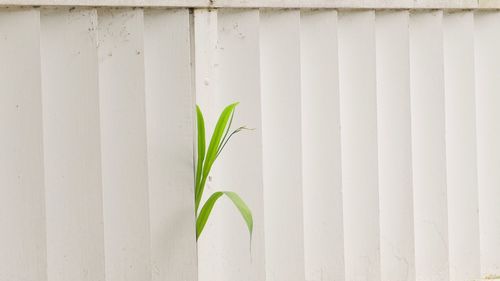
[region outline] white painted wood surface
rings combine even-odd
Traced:
[[[415,249],[413,211],[413,198],[411,140],[410,78],[409,41],[409,11],[390,11],[376,13],[377,109],[378,139],[379,195],[380,202],[381,280],[415,280]]]
[[[339,14],[339,29],[338,33],[339,51],[339,64],[340,106],[342,172],[344,224],[345,280],[375,281],[380,280],[380,238],[377,145],[377,107],[376,90],[375,11],[363,11],[361,12],[344,12]]]
[[[252,209],[255,221],[253,237],[250,252],[248,231],[239,214],[231,202],[224,198],[218,202],[200,240],[200,280],[265,280],[264,245],[263,187],[262,170],[262,149],[261,138],[262,132],[261,117],[259,57],[259,12],[255,10],[228,10],[217,13],[210,11],[196,11],[195,16],[195,40],[199,40],[194,51],[198,58],[196,68],[196,81],[199,92],[196,99],[207,116],[206,121],[212,121],[212,128],[217,116],[224,107],[234,102],[239,102],[233,123],[233,129],[245,125],[256,130],[244,131],[233,137],[231,142],[225,149],[217,163],[206,190],[208,196],[210,192],[221,190],[231,190],[241,195]],[[213,129],[208,129],[206,134],[211,134]]]
[[[300,52],[300,12],[296,9],[283,11],[266,11],[261,13],[260,24],[261,74],[263,163],[266,254],[266,280],[279,281],[297,281],[305,279],[302,195],[301,115]]]
[[[218,218],[214,217],[213,222],[221,226],[220,240],[223,251],[217,259],[221,258],[221,268],[222,278],[214,281],[233,280],[249,281],[258,280],[265,280],[264,209],[262,134],[263,130],[261,116],[260,74],[259,25],[259,10],[222,10],[218,12],[217,31],[217,63],[214,68],[217,74],[216,106],[219,111],[229,104],[235,102],[240,102],[236,110],[233,122],[233,130],[243,125],[255,130],[249,131],[244,131],[234,136],[221,155],[220,162],[217,167],[218,173],[215,180],[214,190],[229,190],[237,192],[248,204],[252,210],[254,218],[254,233],[250,244],[248,231],[240,215],[229,200],[221,201]]]
[[[196,101],[203,113],[204,117],[206,138],[210,138],[217,120],[218,111],[223,109],[216,107],[216,81],[217,73],[216,69],[217,61],[217,38],[218,28],[217,21],[218,10],[211,10],[200,9],[194,11],[192,25],[192,37],[195,43],[192,51],[194,59],[194,80],[196,97]],[[221,268],[222,260],[217,258],[224,254],[224,241],[220,241],[220,232],[225,230],[217,226],[215,221],[219,222],[225,218],[220,216],[218,205],[212,212],[212,217],[208,222],[198,243],[198,264],[199,280],[219,280],[224,277],[224,272]],[[215,164],[210,177],[207,181],[202,202],[208,198],[215,189],[212,187],[217,187],[218,171]],[[208,139],[205,143],[209,143]]]
[[[97,46],[97,10],[87,8],[70,11],[66,8],[43,10],[41,16],[41,65],[43,112],[43,132],[46,202],[47,256],[48,280],[60,281],[67,280],[105,280],[104,266],[103,209],[101,171],[99,100]]]
[[[344,260],[342,191],[339,96],[338,50],[337,35],[338,23],[336,11],[306,11],[301,14],[301,60],[302,132],[302,149],[304,220],[305,272],[307,280],[315,281],[326,280],[345,280]]]
[[[144,54],[148,155],[149,197],[150,228],[151,236],[151,268],[153,281],[175,280],[188,281],[197,279],[196,262],[196,254],[194,218],[193,168],[194,106],[194,96],[192,92],[190,38],[190,15],[187,9],[157,9],[144,11]]]
[[[500,104],[500,81],[498,76],[500,69],[500,55],[497,50],[500,46],[500,42],[498,34],[500,25],[500,13],[496,12],[489,13],[479,13],[475,15],[475,62],[477,129],[477,147],[479,202],[479,220],[481,251],[481,270],[482,276],[500,276],[500,229],[500,174],[498,170],[500,166],[500,123],[498,122],[500,115],[498,108]]]
[[[500,277],[500,164],[499,89],[500,14],[495,11],[448,11],[457,8],[495,7],[497,1],[354,1],[350,0],[262,1],[217,0],[210,4],[204,0],[172,1],[34,1],[29,4],[151,6],[159,8],[46,7],[0,8],[0,227],[0,281],[115,280],[245,281],[396,280],[466,281]],[[213,190],[234,190],[241,194],[253,211],[256,226],[250,252],[246,227],[229,201],[221,199],[198,245],[195,241],[193,200],[194,124],[194,96],[206,114],[207,132],[211,133],[219,111],[230,102],[239,101],[234,123],[256,129],[238,134],[221,157],[208,184],[207,195]],[[366,10],[254,9],[250,7],[323,7],[362,8]],[[244,9],[165,9],[160,6],[209,6],[240,7]],[[410,9],[375,11],[380,8],[414,8]]]
[[[500,8],[500,0],[0,0],[0,5],[16,5],[29,6],[33,5],[42,6],[106,6],[110,7],[114,6],[123,7],[184,7],[215,8],[219,7],[234,8],[257,8],[261,7],[286,8],[337,8],[360,9],[372,8],[373,9],[496,9]]]
[[[12,280],[47,281],[45,194],[42,139],[43,135],[40,60],[40,14],[38,10],[26,9],[0,10],[0,98],[0,243],[0,280]]]
[[[332,8],[355,9],[441,9],[466,9],[487,7],[492,8],[498,7],[498,3],[494,3],[487,5],[480,3],[484,0],[462,0],[458,1],[448,0],[366,0],[249,0],[213,0],[212,6],[219,7],[244,7],[248,8],[253,7],[278,8]]]
[[[103,191],[103,205],[106,279],[110,281],[127,280],[127,279],[148,281],[152,279],[151,268],[151,244],[150,244],[147,155],[144,74],[144,30],[142,10],[124,9],[120,10],[99,10],[99,46],[98,50],[101,128],[102,171]]]
[[[476,135],[476,118],[474,64],[474,19],[472,11],[446,14],[443,20],[445,97],[446,143],[448,210],[450,280],[472,280],[480,275],[480,260],[478,202]]]
[[[414,198],[414,213],[416,280],[429,281],[449,280],[447,187],[446,182],[445,116],[444,89],[443,42],[442,11],[424,12],[418,12],[411,15],[410,20],[410,74],[411,96],[413,180]]]

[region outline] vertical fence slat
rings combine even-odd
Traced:
[[[171,280],[197,280],[197,272],[194,215],[193,132],[194,99],[191,88],[190,27],[190,15],[187,9],[166,10],[162,9],[145,10],[144,21],[145,74],[146,92],[148,156],[151,244],[152,279],[156,281]]]
[[[267,279],[278,281],[301,281],[305,279],[304,261],[303,234],[301,138],[300,53],[300,12],[296,9],[283,11],[261,11],[260,26],[262,118],[264,185],[265,237],[266,241],[266,271]]]
[[[0,11],[0,167],[0,224],[2,228],[0,232],[0,280],[47,280],[46,265],[46,246],[43,161],[41,85],[40,70],[40,12],[35,9],[9,9]]]
[[[389,12],[378,12],[376,18],[377,104],[378,145],[380,208],[381,269],[381,280],[415,280],[414,238],[413,221],[413,199],[412,176],[410,93],[409,50],[409,11],[391,11]]]
[[[302,104],[302,143],[303,173],[305,264],[306,280],[316,281],[325,280],[344,280],[344,249],[343,240],[341,167],[338,62],[337,29],[337,11],[303,11],[301,15],[301,74]]]
[[[212,135],[219,109],[216,106],[216,98],[217,34],[218,33],[217,20],[218,10],[195,9],[193,22],[194,42],[194,65],[196,102],[200,107],[204,115],[206,136],[208,138]],[[225,270],[220,262],[219,257],[224,249],[221,245],[223,244],[220,233],[223,229],[216,227],[215,223],[220,221],[219,209],[215,207],[198,243],[199,281],[216,281],[223,280]],[[210,178],[207,181],[202,202],[204,202],[213,191],[212,187],[216,182],[212,179],[217,178],[217,167],[213,167]]]
[[[217,166],[217,175],[213,177],[217,185],[213,186],[215,190],[225,189],[237,192],[246,202],[252,210],[254,221],[254,232],[251,245],[253,250],[248,251],[249,243],[248,231],[240,215],[229,200],[225,199],[220,201],[217,207],[219,216],[214,218],[214,223],[220,228],[218,249],[220,252],[217,258],[220,262],[216,263],[222,274],[217,281],[247,280],[252,281],[265,280],[264,223],[262,160],[262,132],[261,113],[259,47],[259,10],[219,10],[217,24],[218,31],[217,50],[217,62],[214,69],[217,79],[215,102],[218,111],[230,103],[239,102],[232,125],[233,129],[245,125],[256,130],[250,131],[244,131],[233,137],[222,153]],[[202,239],[211,240],[210,236]]]
[[[53,281],[72,280],[104,280],[104,253],[102,205],[101,162],[100,148],[97,46],[97,12],[92,9],[79,9],[70,11],[66,8],[42,10],[41,19],[41,43],[44,149],[46,195],[48,279]]]
[[[442,11],[411,13],[410,22],[410,54],[412,130],[412,148],[414,195],[416,274],[417,280],[448,280],[448,241],[447,218],[446,168],[445,145],[445,116],[444,93],[442,21]]]
[[[194,62],[194,66],[196,102],[201,108],[204,114],[207,135],[211,134],[215,125],[216,119],[217,109],[215,105],[216,75],[215,69],[217,64],[216,60],[217,48],[217,20],[218,10],[195,9],[193,17],[194,48],[193,52]]]
[[[478,199],[476,153],[475,96],[474,67],[474,24],[472,11],[446,14],[443,20],[444,65],[445,81],[446,129],[446,147],[448,198],[448,215],[450,280],[472,280],[480,277],[479,234]]]
[[[99,47],[98,51],[99,61],[99,77],[101,132],[104,225],[106,281],[131,280],[151,280],[150,259],[150,243],[147,164],[145,99],[143,45],[143,11],[139,9],[101,9],[99,13]]]
[[[339,16],[339,69],[341,137],[344,231],[346,280],[368,280],[373,281],[380,280],[379,210],[377,154],[377,130],[375,58],[375,11],[363,11],[361,12],[342,12]]]
[[[479,211],[481,255],[481,271],[483,276],[500,276],[500,270],[500,187],[500,109],[500,81],[499,77],[500,69],[500,12],[495,12],[475,13],[475,62],[477,125],[477,141],[479,204]]]

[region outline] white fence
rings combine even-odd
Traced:
[[[0,0],[0,109],[0,281],[338,281],[459,281],[500,278],[500,14],[498,1],[286,1],[212,1],[192,0],[152,1]],[[195,96],[212,125],[223,105],[239,100],[235,121],[257,129],[236,136],[217,165],[206,190],[233,189],[245,198],[254,212],[255,228],[250,252],[245,226],[229,202],[220,202],[197,247],[194,232],[193,157]],[[17,5],[43,5],[39,7],[21,7]]]

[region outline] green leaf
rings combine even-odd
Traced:
[[[234,116],[234,109],[233,112],[231,114],[228,125],[227,126],[225,129],[225,133],[217,148],[217,156],[220,152],[221,148],[223,145],[227,140],[226,140],[230,130]]]
[[[212,167],[212,166],[216,159],[218,150],[222,142],[224,136],[228,129],[228,123],[233,115],[235,108],[239,103],[233,103],[226,107],[221,114],[216,125],[213,133],[211,139],[206,155],[203,165],[202,170],[200,183],[197,191],[195,195],[195,207],[197,212],[203,194],[206,181]]]
[[[202,232],[207,222],[213,208],[216,202],[223,194],[223,192],[214,192],[205,203],[202,208],[197,218],[196,223],[196,238],[198,239]]]
[[[244,201],[238,194],[234,192],[227,191],[223,193],[227,196],[227,197],[231,199],[231,200],[235,206],[239,211],[245,221],[246,224],[249,231],[250,238],[251,236],[252,238],[253,228],[253,217],[250,209]]]
[[[197,165],[196,169],[195,188],[195,197],[198,193],[200,188],[202,172],[206,146],[205,137],[205,128],[203,115],[201,109],[196,105],[197,117],[197,132],[198,136],[197,143],[198,148],[197,155]]]
[[[231,138],[234,135],[244,130],[253,130],[255,129],[251,129],[244,126],[238,128],[232,132],[231,133],[226,139],[226,137],[222,140],[221,145],[217,153],[217,157],[222,152],[224,148]]]
[[[230,120],[231,120],[234,113],[235,108],[239,103],[233,103],[225,108],[221,114],[219,118],[213,133],[206,156],[205,163],[204,167],[211,168],[211,166],[215,160],[219,148],[222,142],[223,136],[229,129],[227,125]],[[208,175],[209,170],[204,170],[202,175]]]
[[[212,194],[209,198],[205,203],[202,208],[196,222],[196,236],[198,240],[210,216],[212,210],[214,206],[217,201],[222,195],[226,195],[231,200],[242,216],[248,228],[251,240],[253,229],[253,217],[251,212],[249,208],[246,204],[237,193],[228,191],[219,192],[221,191]]]

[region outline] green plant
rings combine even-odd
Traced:
[[[195,180],[195,203],[196,225],[196,239],[198,240],[205,226],[215,204],[221,196],[225,195],[231,200],[242,216],[248,228],[251,240],[253,228],[253,217],[250,209],[237,193],[229,191],[221,191],[215,192],[208,198],[199,212],[198,211],[203,194],[206,182],[212,167],[215,161],[223,150],[226,145],[233,135],[247,128],[245,127],[240,127],[230,132],[235,110],[238,103],[233,103],[226,107],[221,113],[217,122],[209,144],[208,149],[206,149],[205,134],[205,125],[203,115],[198,105],[197,108],[197,137],[198,144],[196,173]]]

